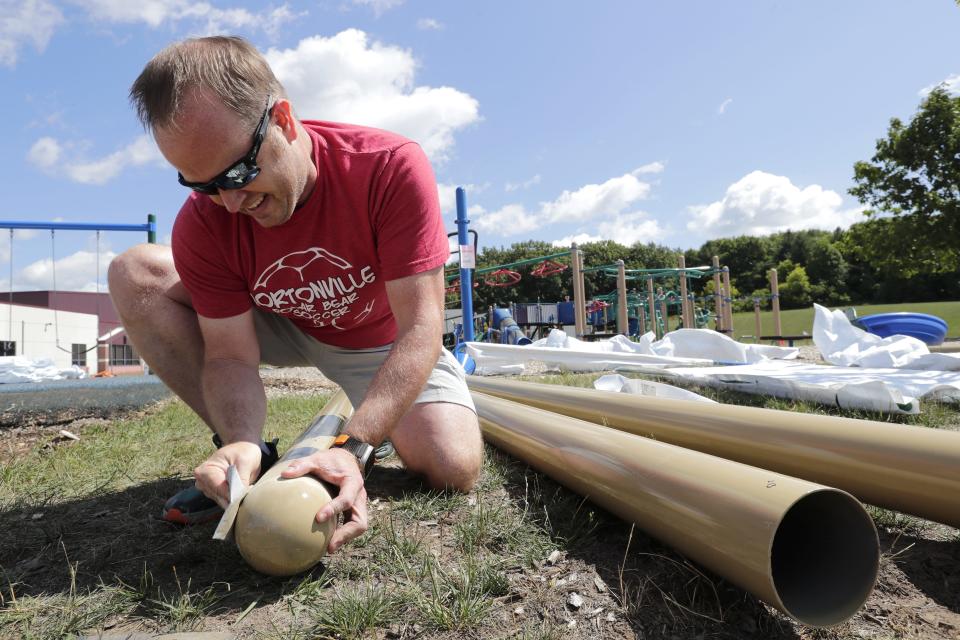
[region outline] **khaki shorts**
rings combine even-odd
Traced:
[[[289,320],[277,314],[254,309],[255,326],[261,354],[261,363],[282,367],[313,366],[320,370],[326,377],[340,385],[355,408],[359,406],[374,376],[388,355],[393,344],[363,349],[346,349],[322,343],[302,331]],[[472,398],[466,384],[464,371],[449,350],[442,349],[438,361],[414,404],[444,402],[462,405],[476,412]]]

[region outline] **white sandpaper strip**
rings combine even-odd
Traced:
[[[213,535],[213,539],[218,540],[228,540],[240,505],[242,501],[249,489],[240,477],[234,465],[229,465],[227,473],[227,479],[229,491],[229,503]]]

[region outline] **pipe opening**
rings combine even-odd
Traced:
[[[877,579],[879,558],[879,542],[874,524],[860,503],[848,494],[832,489],[826,489],[808,494],[792,505],[782,520],[775,535],[771,553],[771,567],[774,587],[786,611],[801,622],[810,626],[821,627],[838,624],[853,616],[869,596]]]

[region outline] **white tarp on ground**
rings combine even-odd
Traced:
[[[624,393],[669,399],[716,403],[715,401],[685,389],[662,383],[647,380],[627,378],[619,374],[609,374],[600,377],[594,381],[594,388],[598,390]]]
[[[844,313],[839,310],[831,311],[814,303],[814,313],[813,340],[825,360],[834,365],[881,368],[903,368],[942,371],[960,371],[960,354],[942,353],[931,353],[927,345],[920,340],[909,336],[899,335],[882,338],[852,325]]]
[[[56,367],[52,359],[47,358],[33,359],[22,356],[1,356],[0,361],[0,384],[11,383],[37,382],[84,378],[87,374],[75,365],[65,369]]]
[[[661,340],[655,342],[653,332],[648,332],[635,343],[623,336],[616,336],[608,340],[587,342],[569,336],[562,331],[553,329],[547,337],[526,346],[521,346],[479,342],[467,342],[467,351],[476,363],[475,375],[497,375],[522,373],[525,362],[542,361],[551,369],[584,372],[608,370],[638,370],[654,367],[679,366],[706,366],[721,363],[749,363],[771,358],[786,359],[796,358],[800,350],[793,348],[738,343],[727,336],[707,329],[682,329],[671,332]]]
[[[771,360],[749,365],[689,369],[647,370],[650,374],[674,377],[699,384],[776,397],[803,400],[850,409],[857,409],[893,413],[919,414],[919,399],[960,402],[960,372],[945,372],[910,369],[847,367],[778,361]]]

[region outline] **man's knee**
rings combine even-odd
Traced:
[[[482,445],[468,451],[458,451],[457,455],[444,457],[436,461],[435,465],[424,473],[431,487],[438,489],[450,489],[463,492],[469,492],[474,486],[478,480],[482,465]]]
[[[115,305],[121,314],[133,312],[143,304],[144,298],[163,291],[179,280],[168,248],[155,245],[141,244],[133,247],[113,259],[109,265],[107,277],[109,290]]]
[[[439,489],[450,489],[467,492],[475,485],[481,471],[483,456],[483,446],[476,415],[468,409],[459,405],[438,403],[430,405],[421,405],[403,420],[392,436],[395,447],[409,470],[424,476],[431,487]]]

